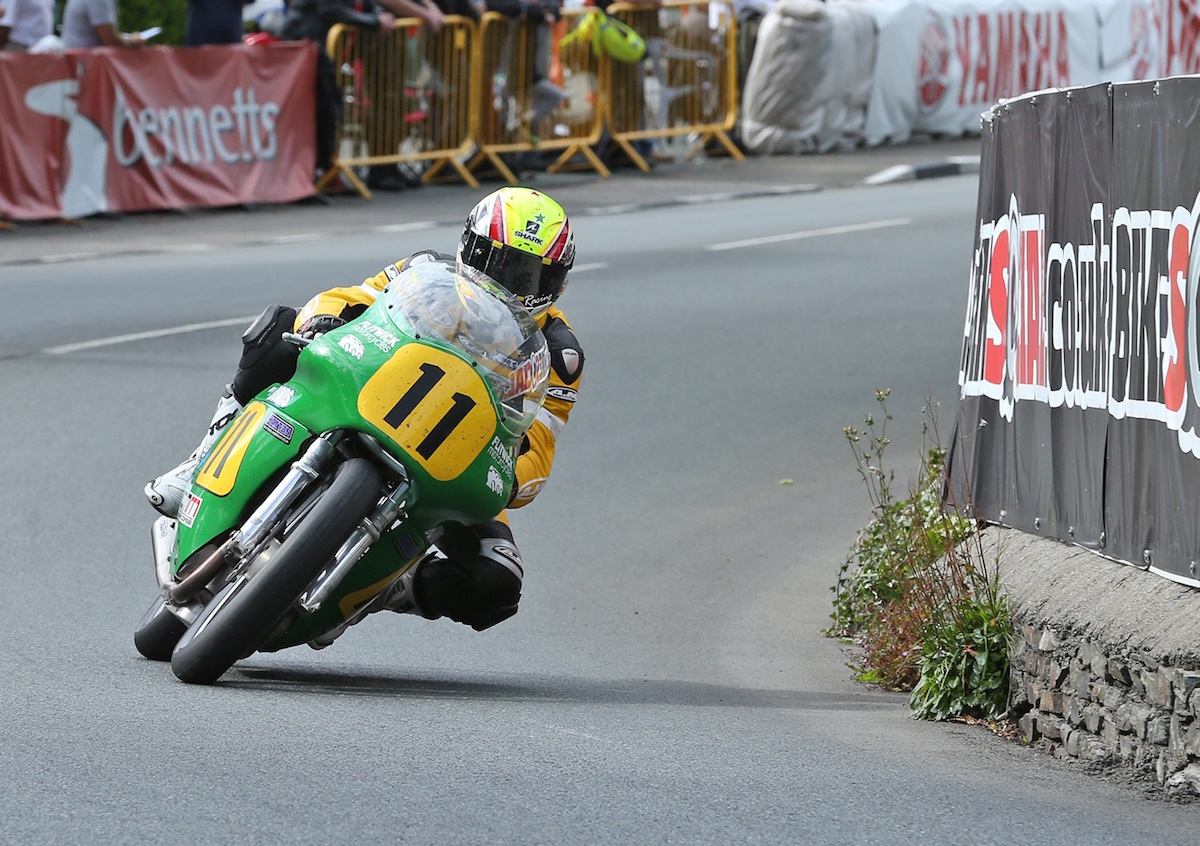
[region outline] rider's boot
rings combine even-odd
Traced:
[[[227,425],[241,409],[242,405],[233,395],[231,389],[227,387],[218,402],[212,421],[201,442],[188,458],[176,467],[145,485],[144,493],[151,505],[163,515],[172,518],[178,514],[183,498],[190,488],[193,473],[197,465]]]
[[[377,611],[390,610],[399,613],[410,613],[426,617],[419,607],[413,595],[413,583],[418,569],[430,556],[426,557],[410,568],[357,613],[335,628],[321,634],[308,643],[314,649],[321,649],[330,645],[351,626],[356,624],[368,615]]]
[[[409,613],[426,616],[419,607],[415,598],[413,585],[417,571],[431,556],[426,556],[392,584],[380,597],[380,610],[388,610],[398,613]]]

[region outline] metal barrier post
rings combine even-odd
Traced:
[[[607,179],[612,174],[593,150],[599,142],[603,133],[604,97],[600,85],[600,58],[594,54],[586,40],[569,38],[585,17],[585,9],[564,11],[562,20],[555,26],[552,35],[552,80],[561,86],[566,96],[552,117],[556,128],[565,128],[561,135],[568,143],[555,161],[547,167],[547,172],[557,172],[561,170],[591,168]],[[578,165],[572,165],[572,161],[578,155],[584,160]]]
[[[519,180],[502,156],[506,154],[539,151],[561,151],[558,159],[546,169],[559,170],[578,154],[603,177],[610,174],[591,148],[600,141],[603,115],[598,96],[599,63],[584,44],[561,45],[561,35],[584,17],[580,11],[563,12],[563,21],[554,26],[513,19],[492,11],[484,15],[481,21],[476,60],[478,95],[477,123],[474,134],[479,150],[467,165],[469,171],[488,163],[511,185]]]
[[[435,34],[415,18],[397,20],[395,31],[385,35],[339,24],[331,29],[326,47],[335,67],[341,106],[336,128],[334,163],[314,187],[320,193],[340,174],[364,199],[372,198],[358,171],[372,166],[410,164],[425,182],[448,164],[474,189],[479,183],[461,163],[475,147],[470,134],[473,93],[470,65],[478,32],[472,19],[461,16],[446,16],[443,28]]]

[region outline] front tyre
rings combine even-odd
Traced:
[[[338,468],[333,483],[297,528],[285,540],[268,563],[251,577],[240,576],[218,593],[179,641],[171,656],[172,670],[179,679],[187,683],[208,684],[214,682],[238,660],[252,653],[273,630],[278,622],[322,570],[357,524],[376,506],[384,483],[377,469],[369,461],[360,458],[347,461]]]
[[[187,625],[168,609],[164,599],[160,596],[144,615],[134,632],[134,642],[139,654],[152,661],[169,661],[176,645],[187,629]]]

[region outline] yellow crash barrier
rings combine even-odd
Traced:
[[[325,190],[339,174],[366,199],[372,196],[360,175],[374,165],[405,165],[410,176],[427,179],[448,164],[473,188],[479,183],[462,163],[476,149],[471,133],[477,87],[470,82],[478,32],[474,21],[464,16],[446,16],[443,28],[435,34],[418,19],[398,19],[394,32],[382,34],[339,24],[331,29],[326,48],[334,63],[342,104],[336,131],[333,167],[318,180],[316,191]]]
[[[488,12],[481,19],[476,81],[480,88],[478,120],[475,138],[479,150],[466,167],[472,171],[488,163],[510,184],[518,181],[504,155],[540,151],[561,152],[547,170],[561,170],[576,157],[606,177],[610,173],[591,148],[601,140],[603,112],[599,98],[600,60],[582,42],[560,46],[560,42],[583,17],[581,12],[564,12],[561,22],[537,24]]]
[[[645,41],[645,56],[638,62],[605,61],[601,88],[609,93],[606,120],[614,141],[640,170],[647,171],[651,168],[634,141],[695,135],[688,152],[688,158],[714,141],[737,161],[745,158],[728,135],[737,122],[737,24],[733,6],[727,2],[690,3],[679,0],[665,0],[655,7],[619,2],[609,6],[606,13],[632,28]]]

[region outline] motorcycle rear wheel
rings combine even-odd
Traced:
[[[318,574],[323,570],[347,536],[378,502],[384,485],[379,472],[369,460],[353,458],[339,467],[333,483],[301,523],[286,539],[268,563],[251,578],[239,577],[220,591],[183,635],[171,655],[172,670],[181,681],[198,684],[212,684],[238,660],[253,653]]]
[[[170,660],[175,647],[187,629],[187,625],[168,609],[163,598],[159,597],[150,607],[135,630],[134,635],[135,646],[140,654],[149,660],[165,662]]]

